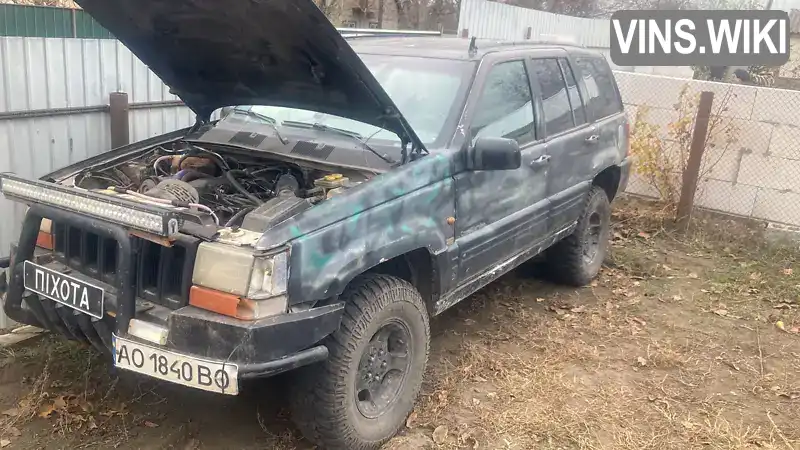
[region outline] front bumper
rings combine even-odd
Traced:
[[[18,245],[13,252],[5,275],[0,278],[7,279],[6,288],[0,280],[0,295],[7,289],[3,310],[12,320],[58,332],[70,339],[86,341],[103,351],[110,352],[113,346],[112,335],[154,346],[128,333],[130,321],[134,318],[147,321],[161,321],[160,325],[168,328],[168,338],[164,350],[204,359],[238,364],[240,379],[266,377],[325,359],[329,350],[319,342],[339,327],[344,307],[341,303],[314,308],[304,311],[279,315],[255,321],[242,321],[189,306],[173,310],[159,309],[167,314],[153,314],[153,305],[135,296],[136,270],[133,239],[123,227],[87,218],[78,214],[42,205],[33,204],[27,213]],[[23,278],[23,264],[25,259],[55,270],[63,270],[64,266],[38,251],[35,246],[42,218],[88,228],[117,242],[117,272],[113,284],[106,285],[107,309],[100,320],[25,290]],[[98,282],[73,271],[72,276]]]

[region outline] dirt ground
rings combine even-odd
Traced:
[[[432,351],[423,394],[404,431],[385,447],[392,450],[428,448],[457,449],[732,449],[751,448],[800,449],[800,249],[795,245],[768,243],[757,226],[711,217],[698,217],[688,235],[676,234],[653,206],[628,200],[617,205],[612,251],[599,278],[589,287],[578,289],[559,287],[540,281],[532,264],[519,268],[432,321]],[[292,374],[246,387],[242,396],[232,398],[192,391],[109,371],[108,364],[87,348],[46,335],[0,351],[0,447],[11,449],[68,448],[175,449],[224,448],[310,449],[289,423],[281,394]]]

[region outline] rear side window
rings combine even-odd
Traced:
[[[574,126],[571,108],[564,79],[558,63],[556,59],[532,59],[533,74],[541,93],[546,135],[552,136],[567,130]]]
[[[567,84],[569,98],[575,121],[575,125],[579,126],[587,122],[585,110],[582,104],[581,98],[574,74],[567,60],[559,57],[559,62],[561,69],[565,76]]]
[[[575,61],[582,76],[588,92],[588,97],[586,100],[587,111],[592,119],[597,120],[622,111],[622,105],[615,88],[613,76],[606,62],[601,58],[596,58],[578,57]]]
[[[470,130],[473,139],[480,137],[500,137],[516,139],[521,145],[534,140],[533,127],[534,120],[532,98],[527,72],[523,61],[511,61],[498,64],[491,68],[486,80]]]

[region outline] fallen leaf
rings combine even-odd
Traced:
[[[645,321],[641,319],[636,317],[632,317],[632,320],[636,322],[642,326],[646,326],[646,321]]]
[[[65,409],[67,405],[67,403],[64,396],[59,396],[54,399],[53,405],[55,409]]]
[[[642,367],[648,366],[647,365],[648,361],[643,357],[639,356],[641,357],[637,357],[637,364]]]
[[[11,408],[2,412],[2,415],[13,417],[14,417],[18,416],[20,412],[18,408]]]
[[[793,274],[793,269],[789,268],[785,268],[787,269],[783,269],[783,274],[788,276]]]
[[[757,272],[756,272],[749,274],[749,278],[752,280],[758,280],[761,278],[761,274]]]
[[[775,325],[777,328],[783,331],[785,331],[785,326],[783,322],[779,320],[779,321],[776,322]]]
[[[688,276],[689,278],[696,279],[698,278],[698,274],[697,274],[693,272],[691,273],[689,273]]]
[[[50,418],[50,417],[55,410],[55,408],[52,404],[50,405],[46,405],[41,408],[39,413],[38,416],[42,418]]]
[[[159,425],[153,422],[149,421],[144,421],[144,426],[150,428],[157,428]]]
[[[646,239],[650,239],[651,237],[651,235],[643,231],[638,233],[638,236],[643,238]]]
[[[11,441],[7,439],[0,439],[0,448],[4,448],[10,445],[11,443]]]
[[[536,302],[544,302],[545,299],[543,298],[536,298]]]
[[[580,313],[584,312],[586,308],[585,305],[582,305],[571,309],[571,312],[576,313]]]
[[[800,327],[794,327],[790,329],[789,332],[796,334],[800,333]]]
[[[472,401],[475,406],[481,405],[479,404],[481,403],[480,400],[477,398],[473,398]]]
[[[440,445],[445,443],[447,439],[448,433],[448,429],[445,425],[441,425],[436,427],[432,434],[432,438],[435,443]]]
[[[21,431],[17,428],[13,426],[12,426],[8,428],[8,432],[11,436],[16,437],[18,437],[22,435]]]
[[[720,309],[718,310],[714,310],[713,313],[720,316],[724,317],[728,315],[728,311],[724,309]]]
[[[672,269],[668,266],[664,264],[662,264],[663,269],[666,271],[671,271]]]
[[[479,375],[477,375],[473,378],[475,382],[484,383],[488,381],[487,379]]]
[[[800,392],[792,392],[788,393],[783,393],[779,394],[779,396],[787,398],[791,400],[795,400],[799,398],[800,398]]]

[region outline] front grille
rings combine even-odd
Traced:
[[[172,247],[167,247],[133,236],[133,249],[136,253],[136,297],[173,309],[187,306],[194,258],[199,241],[189,238],[178,239]],[[56,223],[53,230],[55,239],[54,258],[70,268],[111,285],[116,286],[118,246],[116,241],[77,227]]]

